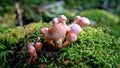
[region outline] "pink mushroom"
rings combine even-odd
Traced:
[[[67,27],[66,22],[67,18],[63,15],[60,15],[58,18],[59,23],[63,26],[65,27],[66,31],[69,31],[70,30],[68,26]]]
[[[82,27],[90,25],[90,20],[89,19],[85,17],[81,17],[81,19],[80,17],[77,23],[78,24]]]
[[[77,24],[71,24],[69,27],[71,32],[75,33],[77,36],[82,30],[82,28]]]
[[[27,50],[29,58],[28,63],[32,62],[30,61],[35,61],[37,59],[37,55],[36,50],[34,46],[34,44],[35,43],[31,42],[27,45]]]
[[[40,33],[44,35],[45,35],[48,30],[48,28],[44,27],[45,28],[41,28]]]
[[[37,51],[41,50],[42,46],[42,43],[40,42],[36,42],[35,45],[34,45]]]
[[[74,23],[73,24],[78,22],[78,21],[81,17],[80,16],[76,16],[74,19]]]
[[[63,26],[63,25],[58,23],[58,18],[53,18],[52,23],[52,25],[49,29],[48,27],[48,31],[46,28],[43,28],[42,27],[41,32],[43,35],[46,42],[55,47],[60,47],[58,48],[62,47],[62,40],[64,36],[65,38],[66,32],[65,26]]]
[[[69,31],[67,34],[66,39],[67,40],[63,43],[63,47],[67,46],[70,42],[73,42],[77,40],[77,35],[74,33]]]

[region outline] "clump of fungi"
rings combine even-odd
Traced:
[[[57,18],[53,18],[51,27],[47,28],[48,27],[44,27],[40,29],[40,33],[42,34],[45,41],[47,43],[53,47],[54,48],[59,49],[68,45],[68,44],[77,40],[77,35],[82,31],[82,27],[84,27],[90,25],[90,22],[88,18],[84,17],[77,16],[74,18],[74,22],[72,24],[68,25],[66,24],[67,18],[63,15],[61,15]],[[36,60],[38,56],[36,52],[37,51],[41,50],[42,46],[42,43],[38,42],[34,43],[32,42],[30,42],[27,47],[28,53],[29,58],[28,63],[32,62],[30,61],[34,61]]]
[[[37,41],[36,43],[32,42],[30,42],[27,46],[27,53],[28,57],[29,57],[27,61],[28,63],[28,64],[32,62],[35,62],[36,58],[37,60],[38,54],[37,56],[37,51],[40,51],[42,47],[42,43]]]
[[[90,25],[90,22],[88,18],[84,17],[77,16],[74,18],[74,22],[70,25],[66,25],[66,22],[67,18],[63,15],[61,15],[57,18],[53,18],[52,22],[52,26],[48,28],[45,27],[40,29],[40,32],[43,36],[45,40],[45,42],[46,42],[52,46],[59,49],[66,46],[71,42],[73,42],[77,40],[77,35],[82,31],[82,27],[84,27]]]

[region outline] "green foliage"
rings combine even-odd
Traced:
[[[5,63],[1,57],[0,60],[1,58],[0,66],[4,67],[6,63],[8,67],[27,67],[29,67],[28,68],[32,66],[34,68],[38,68],[42,66],[52,68],[61,67],[65,68],[68,67],[73,68],[77,68],[84,67],[82,68],[99,67],[117,67],[120,57],[120,43],[118,38],[118,40],[113,36],[110,35],[106,33],[108,30],[109,29],[101,28],[97,28],[87,27],[82,30],[85,30],[78,35],[78,39],[77,41],[70,44],[68,46],[56,51],[57,50],[52,49],[49,45],[45,43],[43,38],[39,31],[41,27],[48,27],[49,25],[50,24],[42,23],[34,23],[29,25],[28,25],[23,28],[24,27],[19,27],[9,30],[11,29],[7,30],[6,31],[4,34],[1,34],[2,38],[0,38],[1,41],[0,42],[1,43],[0,50],[1,50],[0,55],[2,57],[1,55],[8,56],[8,57],[4,59],[8,59]],[[26,59],[28,58],[26,54],[27,54],[26,45],[30,42],[36,42],[36,38],[40,36],[40,40],[39,41],[43,43],[43,47],[41,51],[38,52],[39,58],[35,61],[39,62],[36,64],[27,64]],[[47,57],[45,53],[49,52],[53,54],[51,57]],[[7,46],[12,46],[10,47],[14,49],[8,49]],[[17,50],[13,48],[15,47],[21,50]],[[18,44],[16,46],[16,43],[20,43]],[[2,64],[2,60],[3,62],[5,64]],[[22,47],[19,46],[23,45],[22,46]],[[6,40],[8,41],[3,41]],[[10,44],[5,44],[8,43]],[[28,36],[25,36],[26,35]],[[3,39],[5,40],[2,40]],[[13,65],[14,63],[14,66]]]
[[[65,6],[70,9],[78,9],[83,10],[83,9],[96,8],[100,2],[101,1],[95,0],[81,0],[73,1],[75,0],[68,1],[70,0],[65,0]],[[72,5],[72,8],[71,7]]]
[[[111,13],[104,10],[94,9],[90,10],[85,10],[80,12],[80,15],[83,16],[84,16],[90,19],[91,20],[95,21],[99,24],[104,26],[105,25],[109,25],[110,26],[111,25],[112,27],[112,24],[115,24],[119,22],[119,17],[115,15],[114,15]]]
[[[120,1],[118,0],[79,0],[73,1],[75,0],[68,1],[70,0],[65,0],[65,7],[69,8],[70,9],[84,10],[89,9],[96,9],[96,8],[100,9],[104,9],[114,13],[120,15],[120,6],[119,8]],[[72,5],[72,9],[71,7]]]
[[[92,24],[92,25],[97,26],[110,27],[108,28],[112,31],[109,33],[115,36],[118,37],[120,36],[119,32],[120,34],[120,27],[119,29],[120,23],[119,25],[120,22],[119,17],[117,15],[113,15],[113,14],[104,10],[94,9],[90,10],[85,10],[80,12],[80,16],[84,16],[90,19]]]
[[[42,20],[48,22],[46,21],[51,21],[52,18],[57,17],[60,15],[64,15],[69,19],[71,19],[69,20],[73,19],[73,16],[74,18],[76,14],[75,11],[71,10],[73,11],[69,10],[67,10],[64,8],[62,7],[64,6],[54,6],[50,9],[52,10],[46,11],[42,14],[39,15],[42,17]]]

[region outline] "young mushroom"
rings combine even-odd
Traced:
[[[77,24],[71,24],[69,27],[71,32],[75,33],[77,36],[82,30],[82,28]]]
[[[44,27],[45,28],[41,28],[40,31],[41,34],[45,35],[48,30],[48,28]]]
[[[90,20],[89,19],[85,17],[80,17],[82,18],[79,18],[78,22],[77,20],[77,24],[78,24],[82,27],[90,25]]]
[[[40,42],[36,42],[35,45],[34,45],[37,51],[41,50],[42,46],[42,43]]]
[[[67,46],[70,42],[73,42],[77,40],[77,35],[74,33],[70,31],[67,33],[66,40],[63,44],[63,47]]]
[[[58,18],[60,24],[61,23],[63,24],[66,25],[66,21],[67,19],[64,15],[60,15]]]
[[[73,25],[74,24],[78,22],[78,21],[81,17],[80,16],[76,16],[74,19]]]
[[[37,55],[36,50],[34,46],[34,44],[35,43],[31,42],[27,45],[27,52],[29,57],[28,61],[28,65],[31,61],[35,61],[37,59]]]
[[[40,29],[40,33],[42,34],[44,39],[46,38],[46,34],[48,30],[49,29],[45,27]]]
[[[52,42],[54,41],[48,38],[47,37],[46,32],[47,34],[48,28],[44,27],[45,28],[42,28],[41,27],[40,32],[43,36],[43,37],[47,43],[48,43],[53,46],[54,46],[56,45]]]
[[[67,19],[64,15],[60,15],[58,18],[59,23],[63,26],[65,27],[66,31],[69,31],[69,27],[66,25],[66,21]]]

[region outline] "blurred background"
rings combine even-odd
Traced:
[[[4,33],[4,31],[10,28],[13,28],[17,26],[22,26],[26,25],[30,23],[44,22],[48,23],[53,19],[51,18],[57,17],[62,14],[66,16],[68,18],[67,23],[71,23],[76,15],[84,16],[89,18],[92,24],[91,25],[91,26],[96,28],[97,27],[103,27],[107,29],[109,34],[110,34],[118,38],[120,37],[120,4],[120,0],[0,0],[0,33]]]

